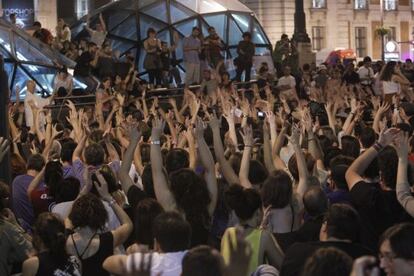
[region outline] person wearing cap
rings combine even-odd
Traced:
[[[327,66],[323,64],[321,65],[320,65],[318,69],[318,73],[314,80],[315,81],[315,85],[316,87],[321,89],[325,89],[326,85],[327,82],[329,78]]]
[[[250,76],[251,70],[253,63],[253,57],[255,53],[255,46],[251,41],[251,33],[247,32],[246,32],[242,35],[243,40],[239,42],[237,49],[238,56],[235,60],[235,64],[237,67],[236,72],[236,76],[235,80],[238,82],[241,82],[241,76],[244,71],[245,73],[245,77],[244,81],[246,82],[250,81]]]
[[[372,85],[374,78],[374,72],[371,65],[372,61],[370,57],[366,56],[363,60],[363,66],[360,67],[358,71],[359,76],[361,85],[365,90],[371,94],[373,94],[373,90]]]

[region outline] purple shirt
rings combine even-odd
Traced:
[[[76,177],[76,176],[73,169],[72,165],[68,165],[70,166],[63,166],[63,178],[65,179],[69,177]]]
[[[34,213],[32,205],[28,197],[27,193],[27,189],[34,177],[26,174],[24,175],[20,175],[15,178],[12,184],[12,201],[13,211],[16,217],[20,221],[21,225],[26,231],[30,231],[34,221]]]
[[[184,62],[190,63],[193,64],[199,64],[200,62],[199,56],[199,52],[198,50],[194,50],[184,51],[183,49],[183,58]],[[201,43],[200,39],[196,38],[191,35],[192,36],[186,37],[183,40],[183,48],[192,48],[201,47]]]

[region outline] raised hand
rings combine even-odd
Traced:
[[[385,113],[390,107],[390,105],[388,103],[384,102],[384,103],[380,105],[377,112],[381,115]]]
[[[399,134],[398,138],[395,142],[395,146],[397,153],[400,158],[405,158],[408,156],[410,147],[410,143],[409,142],[410,138],[408,133],[401,131]]]
[[[165,121],[161,119],[157,118],[156,118],[152,120],[152,125],[151,140],[154,141],[158,141],[163,133],[165,126]]]
[[[292,135],[287,137],[294,147],[295,146],[300,146],[300,130],[296,125],[292,127]]]
[[[252,127],[249,125],[247,125],[241,132],[240,130],[241,137],[242,135],[243,141],[245,146],[253,146],[254,142],[253,135]]]
[[[102,199],[108,202],[112,200],[112,196],[110,194],[108,190],[108,184],[98,169],[95,173],[96,177],[98,181],[94,181],[93,183],[95,187]]]
[[[219,129],[221,125],[220,121],[217,117],[215,113],[215,111],[213,114],[209,114],[209,123],[210,127],[212,130],[215,129]]]
[[[400,131],[398,128],[389,128],[389,129],[385,127],[381,132],[379,136],[378,143],[382,146],[384,147],[392,143],[397,137]]]
[[[0,162],[2,161],[5,155],[6,155],[10,148],[10,142],[6,139],[2,137],[0,137]]]

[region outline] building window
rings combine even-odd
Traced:
[[[78,19],[82,17],[88,13],[88,0],[77,0],[76,3],[76,11]]]
[[[386,36],[386,42],[390,41],[393,40],[391,41],[396,41],[396,27],[390,27],[388,28],[389,32]]]
[[[312,40],[313,50],[315,51],[319,51],[325,47],[325,28],[323,27],[318,26],[316,27],[312,27]]]
[[[393,11],[397,10],[397,0],[383,0],[384,10],[387,11]]]
[[[363,10],[368,9],[368,0],[354,0],[354,9],[357,10]]]
[[[312,0],[312,8],[317,9],[319,9],[326,8],[326,0]]]
[[[355,30],[355,45],[356,53],[358,57],[365,57],[367,54],[367,28],[365,27],[356,27]]]

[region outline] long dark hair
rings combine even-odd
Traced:
[[[392,76],[394,73],[395,68],[397,64],[395,61],[389,61],[385,66],[380,76],[380,80],[383,81],[391,81]]]
[[[190,224],[193,230],[192,241],[192,246],[198,243],[198,239],[207,238],[209,229],[211,222],[211,218],[208,210],[208,206],[211,200],[210,194],[208,190],[207,185],[203,178],[198,175],[191,169],[180,169],[171,173],[169,176],[171,187],[171,191],[174,196],[178,208],[184,212],[187,220]],[[207,233],[206,237],[203,236]]]
[[[62,221],[54,214],[45,212],[45,213],[40,214],[36,221],[34,226],[33,245],[36,250],[42,250],[41,245],[47,249],[49,253],[53,260],[60,264],[65,262],[68,257],[66,250],[66,240],[65,227]]]
[[[50,161],[46,164],[45,169],[45,183],[49,190],[48,195],[54,198],[55,198],[61,185],[63,181],[63,173],[62,164],[58,161]]]
[[[136,243],[148,245],[151,250],[153,248],[154,240],[154,235],[152,230],[154,221],[156,217],[164,211],[161,205],[155,199],[151,198],[147,198],[140,201],[136,207],[134,211],[134,225],[135,241]]]

